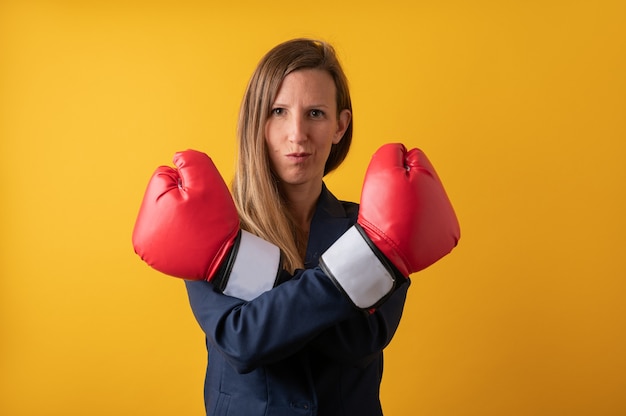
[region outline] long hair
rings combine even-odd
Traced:
[[[338,60],[334,48],[329,44],[321,41],[308,39],[295,39],[280,44],[272,49],[261,59],[248,84],[240,109],[237,132],[239,154],[232,186],[234,201],[239,213],[242,228],[278,246],[281,250],[283,261],[283,268],[291,273],[298,268],[303,268],[303,254],[306,241],[302,242],[300,230],[286,208],[286,202],[281,193],[272,171],[265,136],[265,126],[270,114],[275,98],[284,78],[292,72],[302,69],[318,69],[327,71],[333,78],[336,88],[337,116],[344,109],[352,110],[347,79]],[[346,157],[351,143],[353,126],[351,122],[339,143],[333,144],[324,169],[324,175],[338,167]]]

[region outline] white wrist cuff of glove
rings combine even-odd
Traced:
[[[232,262],[229,269],[226,273],[226,284],[223,290],[223,294],[249,301],[255,298],[264,292],[272,289],[276,284],[280,269],[280,249],[273,244],[242,229],[231,255]]]
[[[320,258],[320,267],[350,299],[358,308],[367,309],[374,307],[390,294],[395,285],[395,279],[393,274],[377,253],[368,238],[361,233],[360,227],[355,225],[346,231]]]

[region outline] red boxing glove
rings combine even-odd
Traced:
[[[418,149],[407,150],[403,144],[389,144],[380,148],[373,157],[367,171],[362,191],[358,222],[371,240],[396,267],[405,276],[428,267],[447,254],[456,246],[460,237],[460,228],[455,213],[442,184],[434,168],[424,153]]]
[[[381,147],[373,156],[367,171],[362,191],[361,202],[357,224],[349,230],[323,254],[320,262],[324,270],[352,300],[358,307],[367,308],[374,306],[393,290],[395,285],[394,268],[405,277],[431,265],[447,254],[456,246],[460,236],[459,223],[443,186],[432,165],[423,152],[418,149],[407,150],[403,144],[388,144]]]
[[[176,153],[173,160],[177,169],[163,165],[155,171],[148,185],[133,232],[132,240],[135,251],[147,264],[159,271],[172,276],[193,280],[205,280],[213,282],[226,294],[248,300],[273,287],[279,272],[280,252],[277,247],[245,231],[240,230],[239,217],[229,191],[213,162],[206,154],[192,150]]]

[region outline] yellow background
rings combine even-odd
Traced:
[[[202,392],[205,359],[204,338],[190,311],[182,282],[150,270],[133,252],[130,235],[147,180],[157,164],[169,164],[174,151],[195,147],[211,154],[226,179],[233,175],[235,119],[246,82],[261,55],[277,43],[296,36],[320,37],[335,44],[352,84],[356,140],[346,163],[326,180],[332,190],[342,199],[358,200],[362,177],[371,153],[383,142],[398,141],[423,149],[435,164],[457,209],[463,235],[459,248],[443,261],[414,277],[403,322],[387,353],[382,398],[387,415],[626,415],[626,162],[626,7],[622,1],[326,1],[307,2],[207,1],[17,1],[0,1],[0,276],[0,415],[199,415],[203,413]]]

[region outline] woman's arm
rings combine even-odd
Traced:
[[[410,281],[406,279],[406,283],[397,288],[387,301],[370,314],[358,314],[326,330],[314,339],[311,344],[314,348],[331,358],[344,362],[352,363],[367,362],[373,357],[377,357],[379,352],[389,344],[399,325],[405,302]]]
[[[303,347],[325,330],[340,322],[360,317],[363,313],[353,306],[349,299],[338,290],[332,282],[319,268],[298,271],[296,276],[271,290],[248,302],[221,294],[212,284],[204,281],[185,281],[193,313],[206,335],[209,342],[222,353],[229,363],[239,372],[243,373],[251,371],[257,367],[279,361],[291,355]]]

